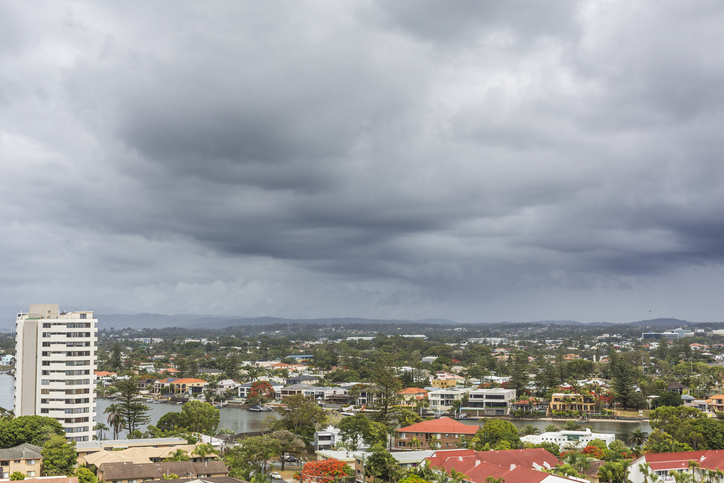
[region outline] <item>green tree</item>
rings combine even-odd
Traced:
[[[370,428],[370,422],[368,418],[362,414],[356,414],[358,415],[345,417],[339,424],[340,436],[346,447],[353,451],[357,450],[360,442],[365,440]]]
[[[80,467],[76,469],[76,473],[75,475],[78,479],[78,483],[98,483],[98,480],[96,476],[90,469],[84,467]]]
[[[622,361],[611,368],[613,381],[612,388],[614,392],[614,397],[615,401],[621,403],[626,408],[633,403],[635,393],[634,386],[636,383],[636,371],[633,366]]]
[[[121,346],[119,341],[114,343],[109,361],[109,365],[112,370],[117,373],[121,371],[123,367],[123,364],[121,356]]]
[[[374,477],[375,481],[380,480],[383,482],[388,482],[396,481],[401,472],[401,468],[393,456],[382,446],[375,446],[370,450],[370,454],[365,461],[365,473]]]
[[[209,435],[214,435],[218,427],[220,420],[220,411],[212,405],[208,403],[199,401],[190,401],[183,405],[180,419],[181,425],[189,431],[201,433]]]
[[[161,416],[158,421],[156,425],[157,428],[162,431],[171,432],[176,431],[183,428],[184,418],[180,412],[168,412]]]
[[[644,431],[640,428],[635,428],[630,434],[627,440],[628,443],[637,446],[643,446],[648,438],[648,433]]]
[[[120,404],[114,403],[106,407],[104,411],[105,414],[108,414],[107,421],[113,431],[114,439],[117,439],[118,434],[125,428],[125,424],[123,418],[120,407]]]
[[[102,440],[104,439],[105,433],[107,431],[110,429],[107,425],[101,422],[98,422],[93,428],[93,430],[99,433],[98,438]]]
[[[541,431],[532,424],[528,424],[522,428],[521,433],[524,435],[532,435],[539,434],[540,432]]]
[[[45,443],[41,452],[43,458],[42,463],[44,473],[49,476],[69,476],[73,475],[78,455],[75,446],[75,442],[67,442],[65,436],[54,435]]]
[[[529,382],[528,369],[528,357],[523,351],[516,350],[512,356],[513,362],[510,374],[511,379],[509,387],[516,390],[516,394],[521,395]]]
[[[520,444],[520,440],[518,431],[515,425],[508,421],[500,419],[491,419],[486,421],[483,427],[477,432],[475,437],[483,444],[487,443],[494,447],[505,441],[509,444],[511,448],[517,448]]]
[[[229,475],[236,478],[242,478],[249,481],[252,475],[259,473],[266,473],[269,460],[280,453],[279,441],[269,435],[256,436],[243,439],[240,444],[235,445],[225,456],[225,462],[230,468]]]
[[[654,399],[652,403],[652,407],[656,408],[664,406],[678,407],[683,405],[683,401],[681,397],[677,392],[673,391],[667,391],[658,397]]]
[[[0,420],[0,448],[10,448],[25,443],[32,444],[38,446],[43,446],[48,439],[54,435],[65,436],[65,432],[61,424],[53,418],[41,416],[22,416],[14,418],[4,418]]]
[[[281,470],[285,470],[285,463],[288,456],[294,456],[298,458],[306,451],[306,443],[299,437],[293,433],[287,430],[280,430],[272,432],[271,437],[278,442],[278,455],[281,459]]]
[[[401,381],[396,374],[390,357],[384,357],[377,362],[373,367],[370,378],[375,390],[376,396],[374,405],[378,408],[376,419],[380,422],[387,424],[389,409],[397,402],[398,394],[402,387]]]
[[[190,461],[190,457],[187,452],[181,449],[178,449],[172,453],[166,458],[162,461],[169,462]]]
[[[123,423],[129,434],[137,430],[140,426],[148,424],[151,420],[149,414],[150,408],[144,403],[138,399],[139,397],[138,375],[131,378],[117,381],[116,384],[119,390],[119,396],[118,411],[120,412]]]
[[[218,455],[218,451],[214,448],[212,444],[208,443],[202,443],[196,445],[191,455],[195,455],[204,460],[209,455]]]
[[[285,409],[278,418],[271,423],[271,427],[275,430],[286,429],[301,437],[309,445],[313,439],[316,428],[321,426],[327,419],[325,412],[313,399],[305,397],[304,395],[299,394],[282,399],[285,407]]]
[[[599,479],[601,482],[614,483],[627,483],[628,478],[628,468],[631,462],[624,460],[618,461],[609,461],[603,464],[599,469]]]
[[[17,481],[24,480],[26,475],[19,471],[14,471],[10,476],[10,481]]]

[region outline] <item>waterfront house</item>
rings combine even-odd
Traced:
[[[395,430],[393,444],[393,448],[397,450],[428,449],[447,449],[456,448],[461,441],[463,437],[467,439],[472,438],[479,429],[477,425],[468,425],[447,417],[444,417],[439,419],[421,422],[402,428]]]

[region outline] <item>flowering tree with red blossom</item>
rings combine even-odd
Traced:
[[[249,391],[248,401],[254,403],[260,403],[262,404],[275,398],[275,392],[273,388],[269,382],[265,381],[256,381],[251,384]]]
[[[338,479],[346,478],[353,475],[352,469],[345,463],[339,460],[333,459],[326,459],[328,460],[312,461],[305,464],[302,470],[294,475],[294,478],[299,480],[302,483],[308,482],[313,483],[331,483]]]

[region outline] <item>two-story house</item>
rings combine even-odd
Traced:
[[[2,474],[2,478],[9,478],[14,472],[19,472],[28,477],[35,477],[41,475],[41,469],[42,457],[41,452],[43,448],[26,443],[14,447],[5,449],[0,449],[0,471]]]
[[[511,404],[516,398],[516,389],[490,388],[492,389],[477,389],[470,392],[467,407],[471,410],[475,410],[485,415],[492,416],[503,416],[509,414]]]
[[[468,425],[457,421],[447,417],[418,423],[402,428],[396,430],[394,436],[393,447],[395,450],[442,449],[448,449],[457,448],[462,442],[464,438],[469,439],[473,437],[479,429],[477,425]]]

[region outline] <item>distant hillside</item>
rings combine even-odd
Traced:
[[[653,319],[627,323],[623,325],[635,327],[643,327],[672,328],[680,327],[690,325],[695,323],[684,320],[672,318],[656,318],[658,319]]]

